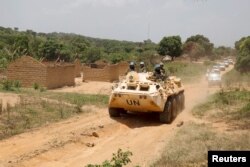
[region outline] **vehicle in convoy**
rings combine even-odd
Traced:
[[[139,73],[132,71],[127,74],[125,78],[121,79],[118,83],[115,83],[112,87],[112,92],[110,96],[109,103],[109,115],[112,117],[118,117],[122,114],[128,111],[133,112],[155,112],[159,113],[159,118],[161,122],[166,123],[171,123],[178,113],[184,109],[185,98],[184,95],[184,88],[182,84],[180,79],[174,76],[169,77],[163,81],[155,78],[152,72],[143,73]]]
[[[232,65],[234,64],[234,61],[231,59],[230,60],[229,58],[228,63]]]
[[[221,84],[221,76],[219,72],[215,71],[211,71],[208,75],[207,79],[208,83],[209,86],[216,85],[221,86],[222,82]]]
[[[229,62],[227,60],[222,63],[226,66],[224,67],[227,67],[229,66]]]
[[[225,71],[226,68],[224,64],[222,63],[221,63],[218,65],[220,70],[223,71]]]

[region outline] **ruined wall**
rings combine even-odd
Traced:
[[[127,62],[123,61],[123,62],[118,63],[118,71],[119,75],[125,75],[125,74],[127,71],[129,67],[129,64]]]
[[[75,77],[80,77],[81,76],[82,68],[81,61],[78,59],[76,59],[74,63],[75,67]]]
[[[93,68],[85,66],[83,68],[83,80],[102,81],[104,81],[111,82],[115,80],[117,80],[118,76],[117,65],[109,65],[101,69],[97,68]]]
[[[75,84],[74,80],[75,76],[75,65],[55,65],[53,66],[47,66],[47,71],[46,84],[48,89],[59,88],[59,87],[68,86],[74,86]]]
[[[111,82],[119,79],[119,75],[124,75],[128,68],[128,63],[126,62],[122,62],[122,63],[110,65],[107,65],[103,68],[92,68],[87,66],[83,66],[83,80],[101,81],[106,81]]]
[[[31,57],[27,56],[22,56],[22,57],[18,59],[10,64],[9,65],[7,69],[7,79],[10,80],[16,80],[20,81],[22,86],[25,87],[32,87],[34,83],[38,83],[40,85],[44,87],[46,87],[46,66]]]

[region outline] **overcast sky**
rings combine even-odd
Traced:
[[[31,29],[38,32],[61,32],[74,33],[92,37],[134,41],[142,41],[148,38],[155,42],[159,42],[165,36],[180,35],[184,42],[189,35],[202,34],[206,36],[216,45],[234,46],[234,42],[244,36],[250,35],[250,0],[0,0],[0,26],[7,27],[17,27],[21,30]]]

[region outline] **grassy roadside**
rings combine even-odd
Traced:
[[[166,71],[171,75],[176,75],[176,76],[181,78],[183,82],[187,83],[188,82],[196,81],[204,75],[205,75],[206,70],[206,66],[203,64],[196,63],[184,62],[169,62],[171,63],[166,63],[165,66]]]
[[[221,91],[213,95],[208,98],[207,102],[201,104],[195,107],[192,112],[194,116],[211,121],[212,122],[217,121],[221,121],[225,122],[230,125],[232,125],[236,128],[237,127],[241,129],[250,129],[250,92],[245,90],[240,91],[240,90],[229,91],[225,91],[221,90]]]
[[[189,122],[179,129],[176,135],[165,147],[161,156],[152,166],[185,167],[207,166],[207,150],[250,150],[250,135],[249,131],[250,127],[250,91],[229,91],[221,92],[211,95],[207,101],[195,107],[192,112],[194,116],[206,123],[201,123]],[[213,123],[217,123],[219,122],[226,126],[228,130],[219,130],[213,126]]]
[[[166,145],[160,158],[155,161],[151,166],[186,167],[207,166],[207,150],[250,150],[250,135],[249,131],[250,127],[250,92],[246,89],[249,87],[250,79],[249,73],[247,74],[241,74],[234,70],[232,70],[223,76],[223,80],[225,87],[218,92],[210,96],[207,101],[193,108],[192,113],[195,117],[206,123],[200,123],[190,122],[181,127],[174,138]],[[222,124],[225,129],[219,130],[212,125],[217,123]]]
[[[238,133],[219,133],[214,130],[212,126],[205,124],[189,123],[182,127],[175,136],[164,149],[163,153],[161,156],[152,166],[156,167],[160,166],[173,167],[194,167],[207,166],[207,150],[250,150],[250,134],[246,132]]]
[[[12,91],[5,91],[0,89],[1,92],[18,94],[20,98],[20,103],[14,107],[6,106],[8,107],[4,110],[1,109],[0,116],[0,140],[29,130],[46,124],[59,121],[76,115],[86,113],[90,111],[84,111],[80,106],[87,105],[94,105],[100,107],[105,107],[108,102],[108,95],[92,95],[88,94],[68,93],[60,93],[45,91],[40,92],[39,90],[20,88],[13,88]],[[0,103],[0,109],[2,106]]]
[[[234,87],[243,87],[245,86],[250,87],[250,73],[241,73],[237,71],[234,69],[233,69],[227,73],[226,74],[222,76],[222,81],[227,88]]]

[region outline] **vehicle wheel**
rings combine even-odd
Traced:
[[[120,110],[120,114],[125,114],[123,115],[127,114],[127,110],[121,109]]]
[[[184,110],[185,106],[185,97],[183,92],[179,95],[181,96],[180,100],[181,98],[181,110]]]
[[[177,109],[177,113],[179,113],[182,109],[181,95],[182,94],[178,94],[176,97]]]
[[[172,122],[172,108],[171,110],[172,105],[170,100],[168,100],[165,105],[164,110],[164,111],[160,113],[159,117],[161,122],[164,123],[168,123],[168,124]]]
[[[172,108],[171,106],[172,112],[172,118],[170,119],[174,120],[174,118],[176,118],[178,110],[177,109],[177,101],[175,97],[173,98],[172,99]]]
[[[109,108],[109,113],[110,117],[119,117],[120,115],[120,109],[116,108]]]

